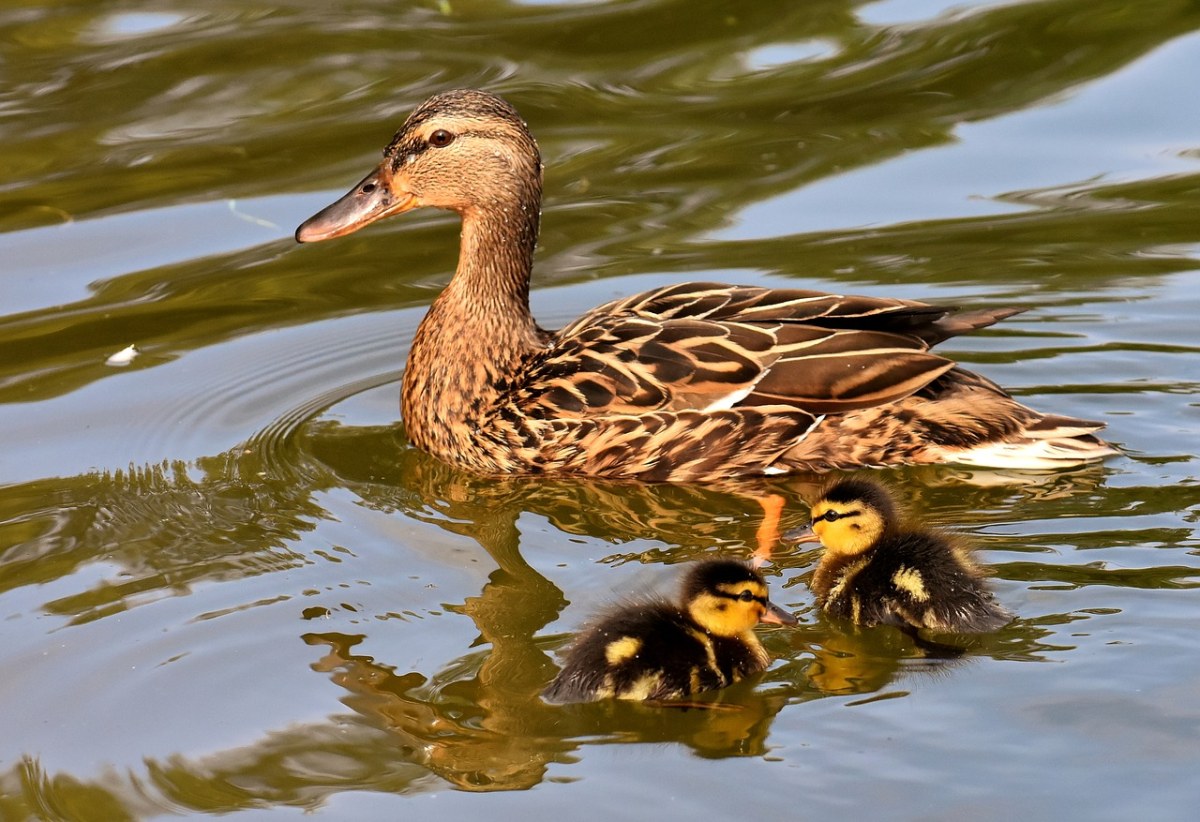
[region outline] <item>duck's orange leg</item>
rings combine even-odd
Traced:
[[[756,548],[752,555],[752,563],[755,567],[759,567],[769,561],[773,550],[780,540],[780,527],[781,516],[785,503],[785,499],[782,495],[774,494],[768,494],[757,499],[764,512],[763,519],[756,532]]]

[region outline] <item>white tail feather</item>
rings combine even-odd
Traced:
[[[1102,440],[1092,439],[1073,439],[1071,435],[1063,436],[1063,429],[1058,429],[1052,438],[1025,439],[1020,441],[991,443],[966,449],[945,449],[944,457],[947,462],[990,468],[1031,469],[1060,468],[1099,460],[1120,453]]]

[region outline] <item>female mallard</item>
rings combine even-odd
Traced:
[[[947,632],[970,633],[994,630],[1010,622],[1013,616],[995,601],[964,545],[949,535],[903,522],[899,510],[888,489],[873,480],[850,478],[833,483],[812,507],[810,525],[784,536],[793,543],[820,541],[825,549],[810,585],[821,608],[828,614],[866,626],[885,624]]]
[[[585,475],[651,481],[694,481],[868,465],[954,462],[990,466],[1043,468],[1080,464],[1115,452],[1093,434],[1103,424],[1039,413],[1016,402],[996,384],[928,351],[936,343],[1018,313],[1011,308],[961,313],[913,301],[703,283],[671,285],[604,305],[555,333],[538,328],[528,306],[529,282],[538,230],[542,187],[540,153],[526,125],[508,102],[480,90],[455,90],[433,96],[411,115],[384,152],[384,162],[342,198],[302,224],[295,235],[303,243],[346,235],[384,217],[425,206],[454,210],[463,218],[458,270],[417,330],[403,380],[402,411],[411,442],[445,461],[485,474]]]
[[[654,602],[621,606],[583,632],[569,651],[565,666],[542,694],[550,702],[580,702],[611,698],[634,700],[674,699],[727,686],[765,669],[770,659],[752,630],[757,623],[796,624],[797,618],[768,601],[766,584],[761,574],[743,562],[719,558],[699,563],[690,569],[683,580],[681,603]]]

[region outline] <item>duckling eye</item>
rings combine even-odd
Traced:
[[[431,146],[440,148],[448,146],[456,139],[454,134],[444,129],[438,129],[429,136],[428,141]]]
[[[838,520],[841,515],[835,510],[829,510],[820,518],[828,522],[833,522]]]
[[[739,596],[738,599],[743,602],[749,602],[754,600],[754,594],[748,590],[743,590]]]

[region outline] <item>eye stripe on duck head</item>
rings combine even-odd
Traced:
[[[847,478],[837,482],[828,488],[811,510],[812,528],[830,555],[856,556],[870,550],[898,526],[896,506],[886,488],[875,483]]]
[[[685,601],[689,601],[706,592],[717,593],[723,591],[736,590],[739,594],[744,587],[755,587],[765,593],[767,589],[765,581],[760,573],[743,562],[730,559],[714,559],[698,563],[689,570],[684,578],[682,586],[682,596]]]
[[[765,586],[748,584],[746,585],[722,584],[710,592],[714,595],[723,598],[744,602],[756,601],[764,605],[768,602],[768,598]]]
[[[531,155],[540,170],[540,155],[536,142],[525,123],[514,108],[504,100],[494,95],[474,89],[457,89],[435,95],[413,111],[385,149],[384,156],[391,159],[393,171],[398,169],[431,148],[446,147],[462,137],[476,137],[512,140],[519,144],[519,153]],[[437,132],[443,130],[453,135],[451,141],[440,146],[431,143],[430,138]]]
[[[422,133],[410,136],[404,129],[398,132],[384,151],[384,157],[390,160],[391,167],[394,172],[429,152],[448,147],[461,138],[479,138],[492,139],[502,137],[501,131],[445,126],[440,125],[429,130],[428,134]],[[450,138],[442,142],[433,137],[444,132]]]
[[[827,522],[835,522],[841,519],[851,518],[861,516],[862,512],[857,509],[843,510],[830,506],[822,511],[820,514],[814,514],[813,518],[814,522],[819,520]]]

